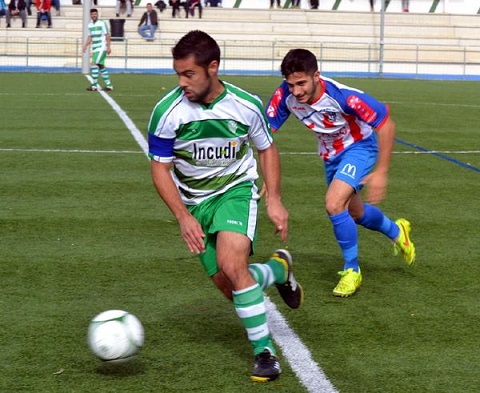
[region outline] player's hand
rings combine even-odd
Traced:
[[[386,174],[375,172],[373,172],[368,175],[362,180],[362,184],[367,185],[367,202],[373,204],[377,204],[381,202],[385,198],[387,187],[388,182],[388,178]]]
[[[197,254],[205,252],[205,246],[204,241],[205,235],[199,223],[192,215],[188,215],[183,218],[179,221],[180,228],[182,236],[190,252]]]
[[[288,212],[282,203],[280,199],[275,199],[269,200],[266,198],[267,213],[270,219],[275,226],[275,235],[279,234],[283,242],[286,242],[288,235]]]

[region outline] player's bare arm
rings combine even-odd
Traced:
[[[367,185],[367,201],[373,204],[378,204],[385,198],[388,182],[388,172],[390,164],[392,151],[393,151],[395,131],[395,125],[390,116],[378,131],[377,129],[379,149],[379,154],[375,170],[364,179],[363,183]]]
[[[92,38],[93,37],[89,36],[83,47],[83,52],[86,52],[88,48],[88,47],[91,43],[92,42]]]
[[[286,242],[288,234],[288,213],[281,200],[281,170],[279,154],[276,146],[272,144],[270,147],[264,150],[258,151],[259,161],[264,180],[264,185],[266,189],[266,200],[267,212],[271,221],[275,224],[275,233],[280,234],[282,241]]]
[[[110,55],[111,53],[111,35],[109,34],[106,35],[107,50],[107,54]]]
[[[159,195],[174,215],[179,224],[182,236],[190,252],[197,254],[204,252],[205,248],[203,239],[205,236],[198,221],[194,218],[185,206],[173,181],[170,170],[171,163],[162,163],[151,160],[151,173],[154,185]]]

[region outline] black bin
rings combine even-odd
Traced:
[[[125,19],[110,19],[111,35],[111,39],[114,40],[123,40],[124,38],[124,27]]]

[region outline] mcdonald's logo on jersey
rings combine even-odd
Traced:
[[[340,173],[349,177],[353,179],[355,179],[356,173],[356,166],[351,164],[346,164],[342,169],[340,172]]]

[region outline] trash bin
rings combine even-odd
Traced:
[[[111,37],[112,40],[123,40],[124,38],[124,27],[125,19],[110,19]]]

